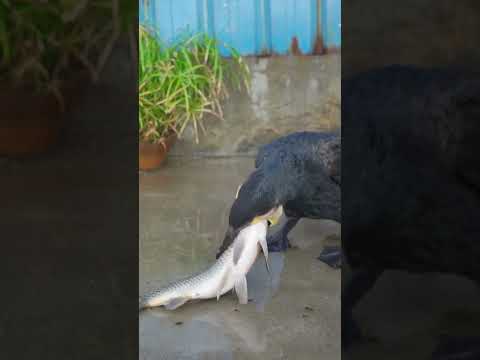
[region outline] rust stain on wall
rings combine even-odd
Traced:
[[[323,40],[321,36],[322,35],[317,35],[314,44],[312,54],[317,55],[321,55],[325,53],[325,49]]]
[[[298,39],[295,35],[292,39],[290,47],[290,53],[293,55],[302,55],[302,53],[299,47],[299,44]]]

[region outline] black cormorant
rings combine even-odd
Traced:
[[[352,280],[342,292],[342,346],[350,343],[356,333],[352,318],[352,309],[385,270],[394,269],[412,272],[437,272],[457,274],[480,283],[480,163],[480,78],[458,71],[442,69],[421,69],[411,66],[397,65],[362,73],[342,83],[342,144],[343,168],[342,201],[342,243],[346,261],[354,270]],[[480,358],[480,345],[473,356],[467,359]]]
[[[296,132],[280,138],[260,148],[255,161],[255,169],[240,187],[229,214],[229,228],[217,255],[217,257],[228,247],[240,229],[249,224],[260,214],[264,214],[282,204],[287,220],[281,229],[267,239],[269,251],[285,250],[289,245],[287,235],[302,217],[317,219],[328,219],[340,222],[340,201],[341,163],[340,136],[336,133],[304,132]],[[339,248],[331,252],[322,252],[321,259],[333,266],[338,264]]]

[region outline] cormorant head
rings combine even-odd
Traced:
[[[257,169],[249,177],[238,189],[234,202],[230,210],[229,219],[229,227],[227,231],[223,242],[217,255],[217,258],[228,248],[242,229],[258,222],[266,220],[269,225],[275,225],[279,220],[283,213],[283,209],[284,197],[282,191],[278,191],[277,180],[275,177],[265,177],[262,170]]]
[[[262,167],[254,170],[239,188],[229,214],[229,225],[235,229],[241,228],[249,224],[258,216],[263,216],[279,206],[285,204],[290,200],[296,197],[298,193],[305,186],[300,166],[296,166],[293,161],[288,163],[284,162],[275,161],[271,161],[263,163]]]

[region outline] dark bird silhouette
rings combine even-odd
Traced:
[[[341,212],[340,205],[341,163],[340,136],[334,133],[298,132],[280,138],[260,148],[255,161],[255,169],[241,186],[229,213],[229,228],[222,244],[218,252],[217,257],[229,246],[240,229],[249,224],[260,214],[264,214],[279,205],[283,206],[287,220],[281,229],[267,239],[269,251],[278,251],[287,249],[289,245],[288,234],[301,218],[328,219],[339,221]],[[324,260],[334,267],[338,262],[339,249],[333,253],[328,253]]]
[[[480,165],[478,158],[480,151],[480,78],[456,70],[438,69],[421,69],[410,66],[390,66],[360,74],[342,83],[342,153],[343,157],[342,230],[342,241],[345,259],[352,267],[353,275],[342,294],[342,345],[348,346],[359,334],[352,317],[352,309],[372,287],[385,270],[395,269],[418,273],[437,272],[456,274],[480,283]],[[465,359],[480,358],[480,345]]]

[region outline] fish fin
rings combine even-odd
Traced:
[[[228,271],[225,271],[220,282],[220,284],[217,290],[216,296],[217,300],[218,301],[221,295],[221,293],[223,289],[224,288],[228,278]]]
[[[237,265],[239,259],[245,247],[245,240],[243,236],[237,236],[237,239],[234,240],[233,255],[233,261],[234,265]]]
[[[174,310],[186,303],[189,299],[184,297],[176,297],[178,298],[174,298],[169,301],[164,305],[167,310]]]
[[[245,275],[241,277],[235,282],[235,291],[238,297],[240,305],[241,304],[247,304],[248,302],[248,290],[246,277]]]
[[[270,267],[268,259],[268,249],[266,237],[262,237],[259,241],[259,245],[260,245],[264,256],[267,270],[269,274],[271,274]]]

